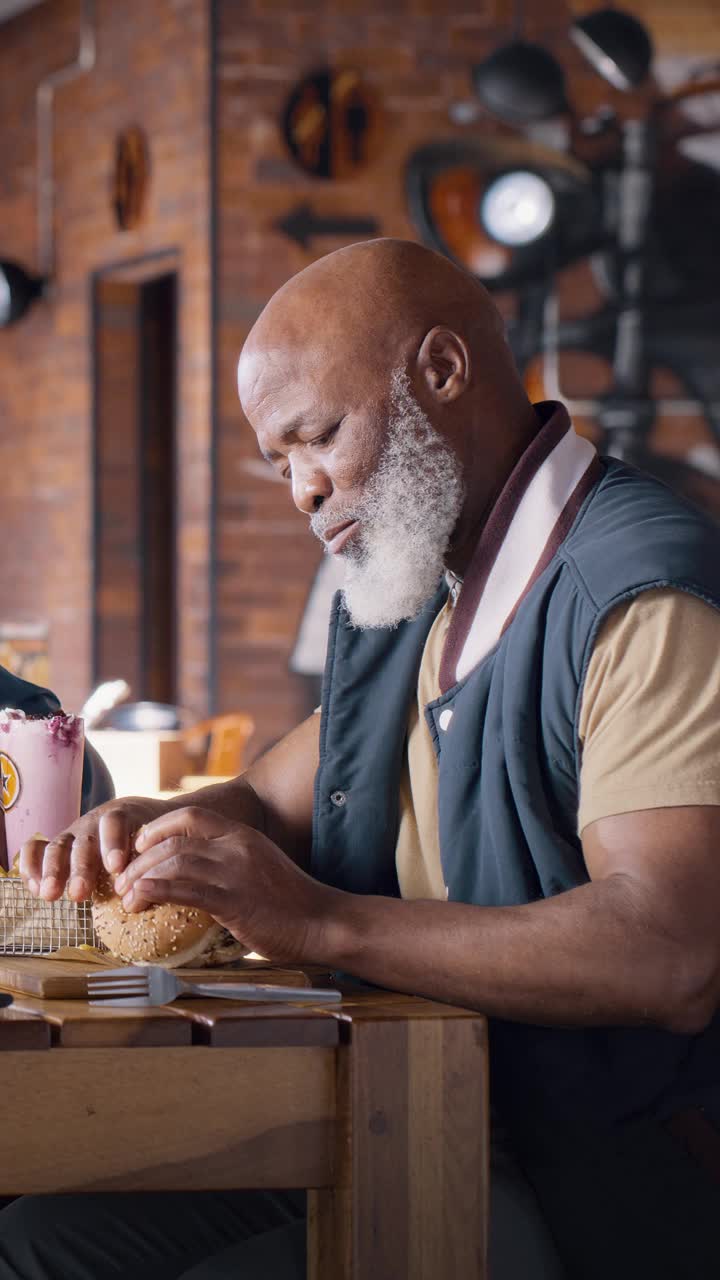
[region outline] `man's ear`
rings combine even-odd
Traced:
[[[417,356],[417,367],[419,376],[435,399],[447,403],[453,401],[467,389],[471,375],[470,353],[464,340],[453,331],[445,327],[437,326],[429,331],[423,340]]]

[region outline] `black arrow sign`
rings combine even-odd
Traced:
[[[277,220],[273,225],[303,248],[307,247],[310,240],[314,237],[324,235],[336,235],[345,237],[378,235],[380,228],[378,220],[371,217],[344,217],[339,215],[323,217],[315,213],[308,202],[298,205],[282,218]]]

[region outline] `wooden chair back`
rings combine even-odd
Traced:
[[[212,718],[193,726],[183,734],[188,750],[193,751],[199,739],[209,736],[207,755],[204,767],[204,773],[209,776],[236,776],[242,771],[246,746],[255,728],[254,718],[245,713],[231,713]]]

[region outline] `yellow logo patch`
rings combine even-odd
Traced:
[[[0,802],[2,810],[6,812],[13,807],[19,796],[21,788],[20,774],[14,762],[7,754],[0,752]]]

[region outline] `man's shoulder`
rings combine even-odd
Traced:
[[[710,516],[655,476],[611,457],[602,458],[603,473],[587,505],[589,524],[598,523],[606,535],[628,527],[645,525],[649,517],[692,529],[703,535],[718,538],[718,525]]]
[[[648,585],[674,585],[709,597],[714,602],[720,602],[720,528],[711,518],[650,475],[612,459],[604,459],[605,472],[564,545],[562,554],[573,563],[592,599],[597,603],[627,594]]]

